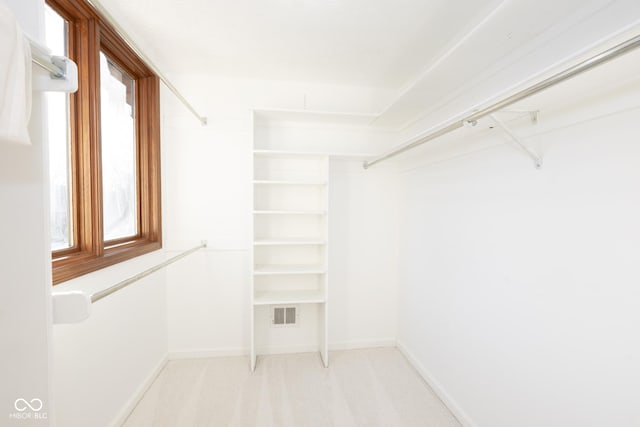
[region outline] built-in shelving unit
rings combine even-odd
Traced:
[[[251,271],[251,370],[255,369],[258,352],[257,342],[266,340],[264,336],[257,336],[261,332],[270,331],[270,325],[265,325],[265,316],[257,317],[256,312],[273,309],[278,306],[292,306],[314,315],[314,321],[318,326],[318,348],[324,365],[328,367],[327,329],[328,277],[328,184],[329,154],[317,153],[255,149],[253,153],[253,237]],[[277,332],[279,339],[286,339],[289,328],[278,328]],[[312,305],[314,309],[302,309]]]
[[[257,109],[252,112],[253,139],[251,188],[252,194],[252,218],[250,274],[251,280],[250,358],[252,371],[256,366],[257,356],[268,352],[319,351],[323,365],[328,367],[328,314],[330,273],[329,258],[329,215],[330,161],[334,170],[349,162],[375,158],[371,154],[359,151],[381,141],[378,134],[367,127],[375,119],[376,115],[300,110]]]

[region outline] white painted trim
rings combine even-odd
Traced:
[[[265,355],[292,354],[301,353],[313,353],[320,352],[320,344],[312,344],[310,345],[289,345],[281,346],[259,347],[255,350],[258,356]]]
[[[188,350],[171,351],[168,355],[168,360],[175,360],[224,357],[245,356],[249,354],[249,348],[224,348],[222,349],[210,349]],[[334,351],[373,348],[386,347],[396,347],[396,340],[390,338],[379,340],[370,340],[348,341],[333,343],[329,343],[329,350]],[[257,350],[258,355],[290,354],[293,353],[318,352],[320,348],[316,345],[300,345],[296,346],[283,346],[259,348]]]
[[[329,351],[351,350],[372,348],[391,347],[396,347],[396,340],[389,338],[390,339],[372,340],[368,340],[348,341],[332,343],[329,344]]]
[[[165,366],[169,359],[168,359],[167,355],[164,355],[149,375],[136,390],[129,400],[124,406],[111,424],[114,427],[123,425],[143,397],[146,392],[155,381],[158,376]]]
[[[194,359],[223,357],[245,356],[249,354],[249,348],[223,348],[221,349],[211,349],[189,350],[185,350],[173,351],[169,353],[168,358],[170,360]]]
[[[477,427],[477,424],[466,414],[462,408],[446,391],[442,386],[434,377],[419,361],[407,348],[402,342],[398,341],[396,346],[400,352],[404,355],[407,360],[419,374],[456,418],[464,427]]]
[[[249,348],[229,348],[227,349],[216,349],[188,350],[176,351],[169,353],[169,360],[196,359],[209,358],[245,356],[249,355]],[[318,345],[300,345],[298,346],[284,346],[261,348],[257,348],[256,352],[258,356],[263,355],[289,354],[302,353],[319,352]]]

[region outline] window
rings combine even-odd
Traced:
[[[45,15],[45,32],[47,44],[53,53],[68,56],[78,64],[79,90],[71,95],[55,93],[47,95],[50,170],[51,240],[53,280],[56,284],[157,249],[161,248],[159,118],[159,80],[153,73],[84,0],[47,0]]]
[[[138,226],[137,221],[136,155],[135,120],[135,80],[102,52],[100,52],[101,122],[101,135],[102,183],[103,229],[104,239],[108,241],[137,235]]]
[[[48,112],[49,159],[50,202],[51,246],[52,250],[66,249],[73,246],[72,210],[71,206],[72,202],[70,164],[69,125],[68,108],[69,102],[67,94],[55,92],[47,92],[46,104]],[[45,28],[47,44],[54,55],[68,55],[67,48],[67,22],[51,8],[45,7]]]

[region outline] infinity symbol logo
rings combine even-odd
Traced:
[[[31,401],[29,402],[23,398],[19,398],[15,400],[14,406],[17,411],[22,412],[28,409],[31,409],[31,411],[37,412],[41,410],[43,406],[43,402],[37,398],[31,399]]]

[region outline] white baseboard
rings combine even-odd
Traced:
[[[147,378],[143,382],[129,400],[124,406],[111,425],[114,427],[123,425],[126,420],[142,398],[148,389],[153,383],[168,361],[168,357],[165,355],[160,360]]]
[[[441,400],[464,427],[477,427],[477,426],[468,415],[464,412],[462,408],[444,389],[440,384],[407,348],[402,342],[398,341],[396,345],[398,349],[432,389]]]
[[[278,346],[260,347],[256,348],[257,355],[274,355],[285,354],[308,353],[319,352],[320,350],[318,345],[312,345],[294,345]]]
[[[350,350],[371,348],[390,347],[396,347],[396,339],[383,339],[381,340],[367,340],[349,341],[330,343],[329,348],[330,351]]]
[[[221,349],[206,349],[173,351],[168,354],[168,360],[192,359],[222,357],[245,356],[249,354],[249,348],[225,348]],[[384,347],[395,347],[397,342],[393,339],[386,339],[382,340],[368,340],[337,342],[329,344],[329,350],[333,351]],[[295,345],[293,346],[275,346],[260,348],[257,349],[257,355],[271,355],[296,353],[315,352],[319,351],[318,345]]]
[[[220,349],[209,349],[187,350],[182,350],[169,352],[168,357],[169,360],[194,359],[206,358],[223,357],[243,356],[248,355],[248,349],[244,348],[224,348]]]

